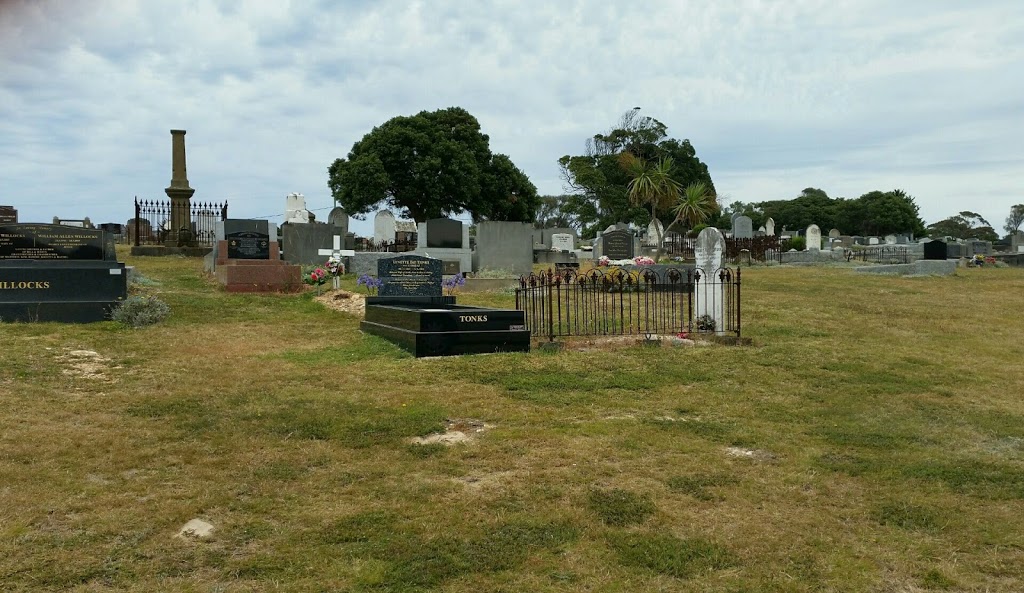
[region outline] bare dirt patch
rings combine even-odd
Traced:
[[[56,358],[63,364],[62,374],[77,378],[104,381],[114,381],[106,373],[111,370],[121,369],[119,366],[111,366],[112,360],[90,350],[68,350]]]
[[[315,297],[314,300],[333,310],[362,317],[365,311],[365,295],[344,290],[329,290]]]
[[[448,446],[469,442],[494,426],[477,419],[446,419],[446,432],[432,434],[422,437],[415,437],[409,440],[411,444],[421,445],[442,444]]]
[[[775,458],[776,456],[768,451],[756,449],[747,449],[739,447],[728,447],[724,450],[729,457],[742,458],[757,460],[770,460]]]

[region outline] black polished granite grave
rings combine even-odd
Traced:
[[[516,310],[494,309],[457,305],[455,297],[441,294],[441,260],[409,255],[378,261],[378,276],[384,283],[380,290],[380,296],[366,298],[366,315],[360,326],[363,331],[382,337],[413,353],[416,357],[456,355],[495,352],[530,351],[530,333],[525,326],[525,312]]]
[[[270,260],[270,250],[269,223],[263,220],[229,219],[224,222],[224,237],[227,242],[228,259],[255,259]]]
[[[635,257],[634,244],[634,237],[629,231],[621,230],[615,230],[601,234],[601,240],[602,244],[601,251],[602,255],[606,256],[612,260],[620,260],[631,259]]]
[[[108,320],[112,308],[127,297],[127,273],[124,264],[117,262],[111,235],[105,231],[46,224],[0,224],[0,321],[51,321],[81,323]]]

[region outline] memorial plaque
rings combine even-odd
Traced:
[[[612,260],[620,260],[631,259],[635,256],[634,249],[634,237],[630,232],[622,230],[614,230],[603,234],[601,238],[602,242],[602,254]]]
[[[450,219],[441,218],[439,219],[433,219],[426,222],[427,236],[426,247],[443,248],[462,248],[462,222]]]
[[[104,260],[104,231],[45,224],[0,224],[0,260]]]
[[[269,239],[268,235],[254,232],[240,232],[226,235],[228,246],[228,259],[269,259]]]
[[[227,258],[232,259],[270,259],[269,248],[269,222],[260,220],[228,219],[224,221],[224,236],[227,243]]]
[[[923,245],[924,259],[927,260],[946,260],[948,257],[948,251],[947,244],[940,240],[933,240]]]
[[[430,296],[442,296],[442,260],[412,255],[378,260],[378,278],[383,282],[383,286],[379,289],[379,295],[383,297]]]
[[[461,262],[457,260],[442,260],[442,273],[445,275],[453,275],[461,273]]]

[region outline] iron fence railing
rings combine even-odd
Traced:
[[[681,333],[731,334],[739,337],[741,326],[741,286],[739,269],[722,268],[705,277],[700,270],[669,268],[659,272],[644,269],[631,271],[616,269],[605,271],[592,269],[582,273],[568,269],[555,272],[551,270],[522,277],[516,292],[516,308],[525,312],[527,328],[536,336],[543,336],[551,340],[561,336],[630,335],[675,335]]]
[[[215,242],[215,230],[216,222],[226,220],[228,205],[226,201],[220,204],[212,203],[197,203],[181,204],[166,200],[140,200],[135,197],[135,216],[128,223],[122,237],[128,242],[136,246],[142,245],[163,244],[170,242],[210,246]],[[189,220],[188,229],[174,229],[174,220]]]

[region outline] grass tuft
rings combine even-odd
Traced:
[[[640,495],[627,490],[617,489],[600,490],[595,488],[588,495],[588,508],[599,516],[602,522],[609,526],[622,527],[641,523],[656,512],[657,508],[648,495]]]
[[[615,533],[608,536],[609,544],[617,554],[622,564],[651,570],[657,573],[684,579],[709,571],[725,569],[736,565],[736,559],[726,548],[702,538],[690,538],[684,539],[664,534],[628,533]]]

